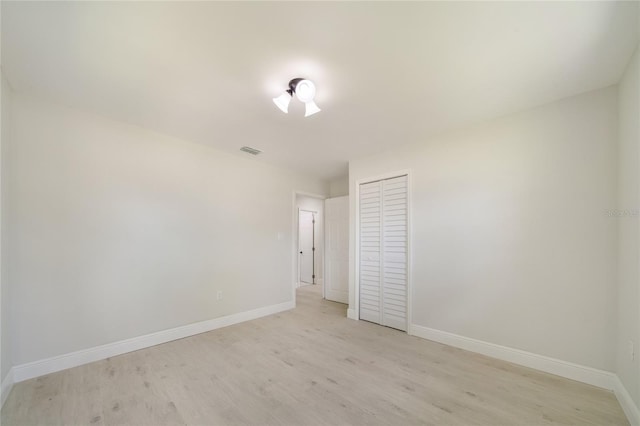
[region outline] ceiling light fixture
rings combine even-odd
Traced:
[[[279,96],[273,99],[273,101],[279,109],[288,114],[288,107],[294,93],[299,100],[305,104],[305,117],[306,117],[314,114],[322,110],[313,102],[316,92],[315,85],[309,80],[298,78],[294,78],[289,83],[289,89]]]

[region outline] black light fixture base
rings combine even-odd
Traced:
[[[289,88],[287,91],[292,97],[295,92],[295,90],[297,86],[300,81],[304,80],[304,78],[296,78],[289,81]]]

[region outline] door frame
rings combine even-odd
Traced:
[[[413,254],[412,247],[412,186],[411,169],[405,169],[356,180],[355,185],[355,242],[354,247],[355,251],[354,262],[355,278],[354,289],[355,311],[351,319],[360,320],[360,312],[359,308],[360,300],[360,185],[368,183],[389,179],[406,175],[407,177],[407,330],[407,334],[411,334],[412,295],[412,258]]]
[[[299,216],[297,204],[296,202],[297,196],[303,196],[325,200],[327,196],[320,194],[297,190],[292,190],[292,233],[291,248],[292,273],[291,294],[294,305],[295,308],[296,304],[296,292],[299,273],[299,261],[298,263],[299,255],[298,244],[299,238],[298,234],[299,226]],[[323,261],[324,259],[324,234],[319,238],[323,238],[322,251]],[[324,299],[324,282],[322,288],[323,292],[322,296]],[[324,220],[324,213],[322,216],[322,220]]]

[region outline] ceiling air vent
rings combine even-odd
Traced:
[[[245,146],[239,149],[244,152],[248,153],[252,155],[257,155],[261,153],[262,151],[259,150],[251,147]]]

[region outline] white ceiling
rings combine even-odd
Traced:
[[[638,2],[535,2],[309,3],[99,2],[2,2],[2,65],[12,88],[104,114],[110,117],[242,155],[238,150],[244,144],[264,150],[259,160],[306,172],[325,179],[347,174],[347,161],[400,144],[418,141],[442,131],[616,83],[638,41]],[[295,76],[314,80],[321,113],[304,119],[303,106],[294,100],[286,116],[271,102]]]

